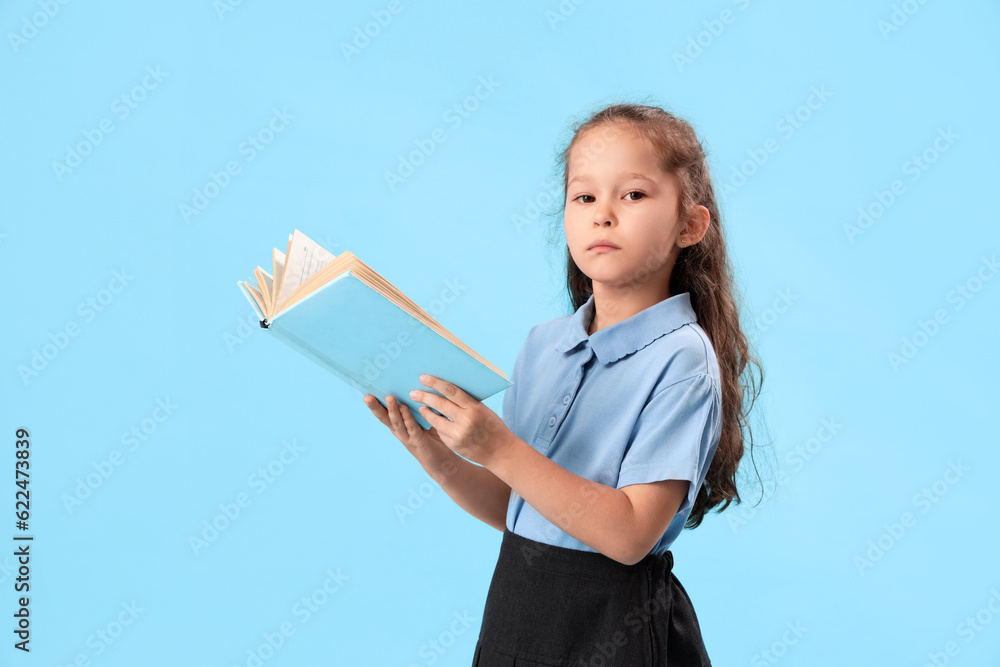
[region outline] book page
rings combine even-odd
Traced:
[[[274,275],[273,276],[273,285],[281,286],[284,269],[286,255],[276,248],[273,248],[272,259]]]
[[[259,266],[253,271],[260,284],[260,289],[266,306],[265,313],[274,313],[273,290],[273,277]]]
[[[250,301],[259,319],[265,319],[264,306],[263,297],[255,285],[242,281],[237,282]]]
[[[276,296],[274,300],[277,305],[276,311],[280,311],[288,297],[294,293],[307,279],[337,257],[295,228],[290,240]]]

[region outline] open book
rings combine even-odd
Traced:
[[[387,394],[406,406],[425,430],[431,426],[418,410],[421,404],[408,397],[412,389],[439,393],[421,383],[418,376],[425,373],[452,383],[480,401],[513,385],[503,372],[462,342],[394,286],[349,251],[334,255],[296,229],[290,236],[285,253],[273,248],[271,274],[258,266],[253,272],[257,282],[238,281],[238,286],[252,305],[263,329],[328,370],[364,394],[372,394],[384,405]]]

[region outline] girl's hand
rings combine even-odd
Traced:
[[[487,467],[501,455],[514,436],[500,416],[455,385],[432,376],[421,375],[421,383],[438,391],[444,396],[421,390],[411,391],[409,398],[427,404],[419,407],[419,412],[432,426],[441,441],[450,449],[466,459]],[[441,415],[435,414],[431,408],[436,409]]]
[[[405,404],[398,403],[392,395],[385,398],[387,407],[383,407],[379,401],[371,394],[366,394],[363,400],[377,418],[390,429],[393,435],[421,462],[436,449],[445,446],[434,427],[424,430],[416,421]]]

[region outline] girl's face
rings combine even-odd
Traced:
[[[576,264],[594,283],[594,292],[606,289],[640,289],[659,290],[662,298],[679,248],[675,243],[685,227],[678,219],[679,184],[675,176],[664,171],[658,166],[652,148],[633,130],[616,122],[594,128],[578,138],[567,160],[567,181],[564,226],[569,251]],[[600,240],[609,241],[619,248],[615,250],[592,249],[592,244]]]

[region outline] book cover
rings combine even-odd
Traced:
[[[275,248],[273,276],[259,268],[255,271],[260,285],[237,281],[240,288],[258,316],[262,332],[290,346],[363,394],[372,394],[384,405],[387,394],[406,405],[423,429],[431,425],[417,410],[421,405],[408,397],[412,388],[437,393],[419,381],[420,374],[428,374],[453,383],[480,401],[513,385],[504,373],[473,351],[351,253],[340,254],[344,269],[337,271],[336,258],[296,230],[290,237],[288,252],[283,254]],[[283,258],[311,259],[312,264],[292,261]]]

